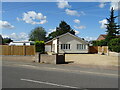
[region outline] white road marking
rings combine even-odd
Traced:
[[[79,88],[77,87],[70,86],[64,85],[63,85],[52,83],[39,81],[28,79],[21,79],[22,81],[26,81],[31,82],[44,84],[56,86],[67,88]]]

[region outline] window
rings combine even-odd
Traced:
[[[81,50],[86,49],[86,45],[82,44],[77,44],[77,49],[79,50],[83,49]]]
[[[70,49],[70,44],[61,44],[61,49]]]

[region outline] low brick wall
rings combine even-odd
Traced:
[[[56,64],[56,55],[52,55],[44,54],[40,54],[40,63],[45,63]]]
[[[108,55],[111,56],[119,57],[120,59],[120,53],[113,52],[109,52]]]
[[[9,60],[22,61],[32,62],[35,61],[35,56],[0,56],[2,59],[3,60]]]
[[[56,54],[52,55],[44,54],[40,54],[40,63],[44,63],[55,64],[60,64],[65,62],[65,56],[61,54],[61,55]]]

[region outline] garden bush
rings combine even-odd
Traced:
[[[45,49],[45,46],[44,41],[35,41],[36,52],[44,53]]]
[[[108,44],[109,50],[112,51],[116,52],[120,52],[120,38],[116,38],[111,40],[110,41]]]
[[[95,41],[91,42],[93,43],[93,46],[107,46],[107,42],[105,40],[101,40],[99,41]]]

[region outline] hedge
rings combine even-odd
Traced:
[[[110,41],[108,44],[109,50],[112,51],[116,52],[120,52],[120,38],[116,38],[111,40]]]
[[[35,41],[36,52],[44,53],[45,49],[45,46],[44,41]]]
[[[93,46],[107,46],[107,42],[105,40],[101,40],[99,41],[95,41],[91,42],[93,43]]]

